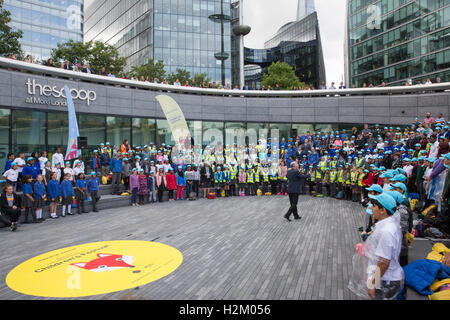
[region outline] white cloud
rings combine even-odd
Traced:
[[[315,0],[315,5],[318,17],[325,63],[326,75],[328,83],[334,82],[339,83],[343,77],[344,73],[344,43],[345,21],[345,0]],[[245,38],[245,46],[255,48],[264,48],[264,42],[273,36],[281,26],[288,22],[296,19],[297,0],[245,0],[244,4],[244,23],[252,27],[251,33]]]

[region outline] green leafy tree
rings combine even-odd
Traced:
[[[126,64],[126,58],[120,56],[118,50],[114,46],[104,43],[100,41],[95,41],[91,46],[90,50],[91,50],[89,59],[88,60],[90,64],[91,68],[94,73],[99,73],[102,67],[105,67],[107,71],[112,66],[114,69],[116,76],[120,74],[123,70]]]
[[[99,73],[102,67],[106,67],[107,73],[113,66],[116,76],[120,74],[126,64],[126,59],[120,56],[117,49],[113,45],[105,44],[99,41],[93,42],[91,41],[86,43],[70,40],[67,42],[62,44],[58,44],[57,48],[53,49],[51,56],[55,63],[67,60],[73,65],[79,63],[83,64],[85,63],[89,63],[93,73]]]
[[[23,32],[20,30],[14,31],[8,24],[11,20],[11,13],[7,10],[3,9],[4,0],[0,0],[0,55],[4,55],[15,54],[18,59],[23,59],[23,54],[19,40],[23,37]]]
[[[203,82],[204,82],[207,87],[211,81],[211,78],[206,75],[208,74],[204,73],[200,73],[202,74],[195,74],[193,78],[195,81],[196,86],[200,87]]]
[[[135,66],[131,67],[130,77],[131,79],[131,76],[136,76],[139,80],[141,76],[144,76],[144,78],[148,76],[150,81],[152,81],[155,77],[158,78],[159,82],[165,77],[165,73],[163,61],[159,61],[155,63],[153,59],[149,59],[147,63],[143,65],[139,66]]]
[[[284,62],[274,62],[268,69],[268,73],[263,75],[263,79],[261,85],[266,87],[266,88],[270,85],[273,90],[276,86],[277,83],[282,90],[290,90],[294,87],[305,87],[305,84],[300,81],[292,67],[288,64]]]
[[[167,78],[168,83],[171,84],[175,83],[176,79],[178,79],[181,84],[182,85],[183,85],[187,82],[185,81],[190,81],[191,77],[190,72],[184,69],[177,68],[175,73],[170,74]]]

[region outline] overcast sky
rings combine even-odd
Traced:
[[[328,84],[333,81],[338,84],[342,79],[344,72],[344,41],[345,19],[345,0],[315,0],[315,5],[318,16],[325,63],[327,82]],[[264,48],[264,42],[273,36],[281,26],[288,22],[296,19],[296,13],[298,0],[245,0],[244,4],[244,23],[252,27],[251,33],[245,38],[245,46],[253,48]]]

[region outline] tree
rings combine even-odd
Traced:
[[[282,90],[290,90],[294,87],[305,87],[304,83],[300,82],[299,78],[295,74],[293,68],[288,64],[284,62],[274,62],[268,69],[268,73],[263,75],[263,79],[261,85],[267,88],[270,84],[273,90],[276,86],[277,83]]]
[[[150,81],[154,79],[156,77],[161,83],[161,81],[163,77],[164,79],[165,75],[164,65],[162,61],[159,61],[155,63],[153,59],[149,59],[146,65],[136,66],[131,67],[131,70],[130,75],[132,76],[136,76],[139,80],[141,76],[144,76],[144,78],[148,76]]]
[[[100,41],[96,41],[91,47],[91,51],[89,61],[91,68],[94,73],[99,73],[102,67],[105,67],[107,71],[111,66],[114,67],[115,72],[116,76],[122,72],[126,64],[126,58],[120,56],[118,50],[114,46],[104,43]]]
[[[22,59],[23,57],[23,53],[19,39],[21,39],[24,33],[20,30],[14,31],[8,24],[11,20],[11,13],[7,10],[3,9],[4,0],[0,0],[0,55],[16,54],[17,58]]]
[[[111,45],[102,43],[101,41],[82,43],[84,42],[74,42],[72,39],[67,42],[62,44],[58,44],[57,48],[53,49],[51,55],[54,62],[68,60],[73,65],[79,63],[83,64],[85,63],[89,63],[93,73],[99,73],[104,66],[108,72],[111,66],[114,68],[114,74],[118,75],[122,72],[124,67],[126,64],[126,59],[119,56],[118,49]]]
[[[91,47],[92,43],[90,42],[85,43],[81,42],[75,42],[72,40],[66,41],[68,42],[58,44],[56,48],[52,49],[51,56],[55,64],[59,61],[64,61],[68,60],[72,66],[78,63],[84,63],[89,61],[91,51]]]
[[[187,82],[185,81],[190,81],[191,77],[190,72],[184,69],[181,69],[177,68],[175,73],[173,73],[166,77],[169,84],[174,84],[176,80],[177,79],[178,79],[182,86],[183,85]]]
[[[196,86],[200,87],[203,82],[204,82],[207,87],[211,81],[211,78],[206,75],[208,74],[204,73],[200,73],[202,74],[195,74],[193,78],[195,81]]]

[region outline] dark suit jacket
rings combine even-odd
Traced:
[[[304,174],[303,174],[297,170],[289,169],[287,173],[288,184],[287,189],[287,193],[302,193],[302,187],[304,180],[309,176]]]

